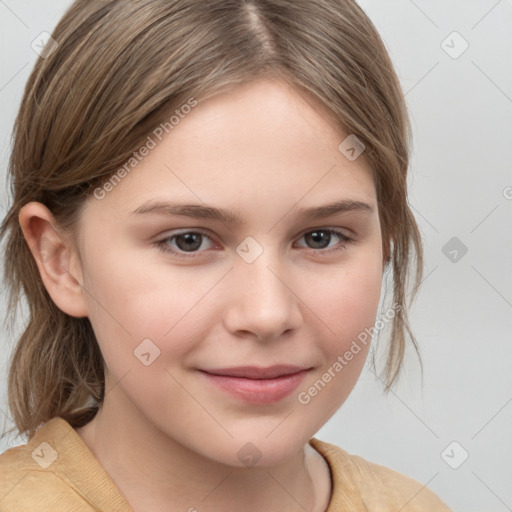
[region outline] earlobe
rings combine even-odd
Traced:
[[[84,298],[81,267],[77,251],[70,237],[63,235],[49,209],[41,203],[31,201],[22,207],[19,214],[19,221],[23,234],[37,265],[40,275],[45,287],[55,304],[65,313],[74,317],[88,317],[87,305]]]

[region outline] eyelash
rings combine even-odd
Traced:
[[[167,254],[171,254],[178,257],[189,258],[193,258],[205,251],[198,251],[189,253],[176,251],[170,248],[167,242],[181,235],[188,234],[199,234],[211,240],[211,237],[204,230],[199,229],[187,230],[183,230],[154,243],[158,248],[158,249]],[[345,250],[347,245],[353,241],[353,240],[340,231],[328,228],[318,228],[304,232],[300,237],[301,238],[308,234],[319,231],[333,235],[340,239],[340,244],[334,248],[326,249],[317,249],[309,248],[309,252],[314,254],[325,253],[331,254],[340,251]]]

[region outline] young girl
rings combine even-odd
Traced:
[[[415,345],[407,319],[407,280],[413,255],[416,259],[414,293],[421,277],[422,255],[419,231],[406,201],[410,127],[400,86],[384,46],[370,20],[355,2],[344,0],[180,0],[76,0],[49,39],[28,82],[17,120],[10,169],[14,201],[1,226],[0,235],[7,239],[4,275],[9,288],[12,317],[23,291],[31,311],[14,353],[9,376],[9,405],[18,432],[29,437],[28,443],[0,455],[0,511],[299,511],[448,511],[447,507],[421,483],[312,437],[345,401],[361,373],[376,320],[393,325],[386,370],[388,389],[399,375],[407,338]],[[393,301],[377,319],[383,276],[392,271]]]

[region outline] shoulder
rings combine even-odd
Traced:
[[[61,418],[56,417],[47,422],[26,444],[9,449],[0,455],[0,512],[48,512],[48,510],[65,510],[69,512],[83,512],[97,510],[127,511],[129,508],[92,455],[68,422]]]
[[[26,444],[9,449],[0,455],[0,508],[1,512],[7,512],[20,510],[37,511],[54,507],[55,510],[63,506],[68,506],[73,510],[80,505],[80,501],[76,501],[69,492],[69,485],[55,472],[51,468],[52,464],[58,459],[58,454],[51,439],[62,430],[64,421],[57,418],[49,422],[29,440]]]
[[[452,512],[426,485],[391,469],[369,461],[359,456],[350,454],[335,445],[312,438],[309,443],[326,459],[331,471],[332,489],[331,503],[333,512],[344,507],[351,506],[354,510],[377,511],[382,512],[400,510],[404,512]],[[327,512],[332,512],[330,507]]]

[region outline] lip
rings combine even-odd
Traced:
[[[296,389],[311,368],[288,365],[276,365],[269,367],[251,367],[247,366],[217,369],[200,370],[205,377],[219,388],[235,397],[254,404],[268,404],[276,402],[286,397]]]

